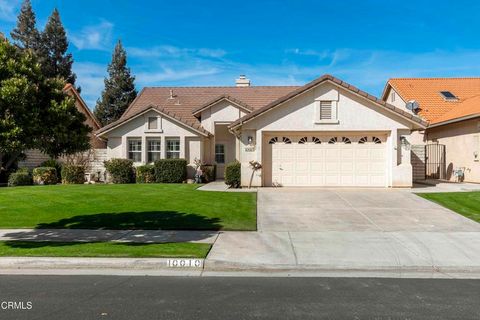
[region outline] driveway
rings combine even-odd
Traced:
[[[480,224],[415,195],[410,190],[394,189],[357,189],[265,188],[258,191],[258,232],[224,232],[219,235],[205,263],[206,271],[255,270],[287,271],[346,272],[368,272],[370,276],[404,276],[408,274],[416,276],[443,277],[480,275]]]
[[[258,230],[267,232],[276,231],[298,232],[315,231],[456,231],[478,231],[480,225],[434,203],[423,199],[405,190],[387,189],[325,189],[294,188],[290,189],[263,189],[258,192]]]

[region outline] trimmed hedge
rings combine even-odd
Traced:
[[[84,166],[78,165],[69,165],[65,164],[62,166],[61,173],[61,178],[62,184],[83,184],[85,181],[85,170]]]
[[[216,177],[216,165],[201,165],[200,169],[202,170],[203,174],[203,179],[207,182],[215,181]]]
[[[107,171],[110,175],[113,183],[118,184],[133,183],[135,179],[134,178],[135,173],[133,166],[133,160],[115,158],[110,160],[104,161],[104,165]]]
[[[161,159],[154,162],[155,169],[155,179],[157,183],[181,183],[186,180],[187,174],[187,160],[183,159]]]
[[[155,181],[155,169],[154,165],[144,165],[136,167],[136,182],[139,183],[154,183]]]
[[[56,170],[57,176],[57,180],[58,182],[61,178],[60,173],[61,175],[62,164],[56,160],[54,159],[50,159],[43,162],[38,166],[41,167],[54,167]]]
[[[51,185],[56,184],[58,180],[57,177],[57,172],[55,168],[56,167],[38,167],[33,169],[33,180],[34,184],[43,185]]]
[[[228,163],[225,167],[225,171],[224,175],[225,179],[225,183],[231,187],[232,188],[239,188],[241,184],[241,166],[240,162],[236,161],[234,162]]]
[[[32,177],[28,171],[29,170],[17,170],[19,171],[10,174],[8,180],[8,185],[9,187],[20,186],[32,185],[33,183]]]

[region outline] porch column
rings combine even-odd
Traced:
[[[187,159],[185,158],[186,156],[186,140],[185,136],[180,136],[180,158],[183,159]]]
[[[161,156],[160,154],[161,159],[166,159],[166,140],[164,135],[162,135],[161,138]]]

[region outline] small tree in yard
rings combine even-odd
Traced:
[[[127,55],[120,40],[116,45],[112,56],[112,60],[108,67],[108,78],[104,79],[105,87],[100,98],[97,103],[94,113],[95,115],[102,125],[106,125],[115,121],[123,114],[130,104],[136,97],[137,93],[134,83],[135,77],[131,75],[130,69],[127,66]]]
[[[42,73],[40,65],[31,51],[27,50],[22,50],[12,45],[6,40],[1,40],[0,45],[0,160],[0,170],[7,170],[15,163],[25,150],[35,148],[49,155],[53,158],[89,149],[89,140],[88,133],[92,130],[89,126],[84,124],[85,117],[75,106],[73,98],[66,96],[63,91],[65,83],[59,78],[46,78]]]

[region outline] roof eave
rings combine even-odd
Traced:
[[[426,128],[432,128],[450,124],[467,120],[473,119],[479,117],[480,117],[480,113],[477,113],[473,114],[461,117],[443,121],[441,122],[431,124]]]

